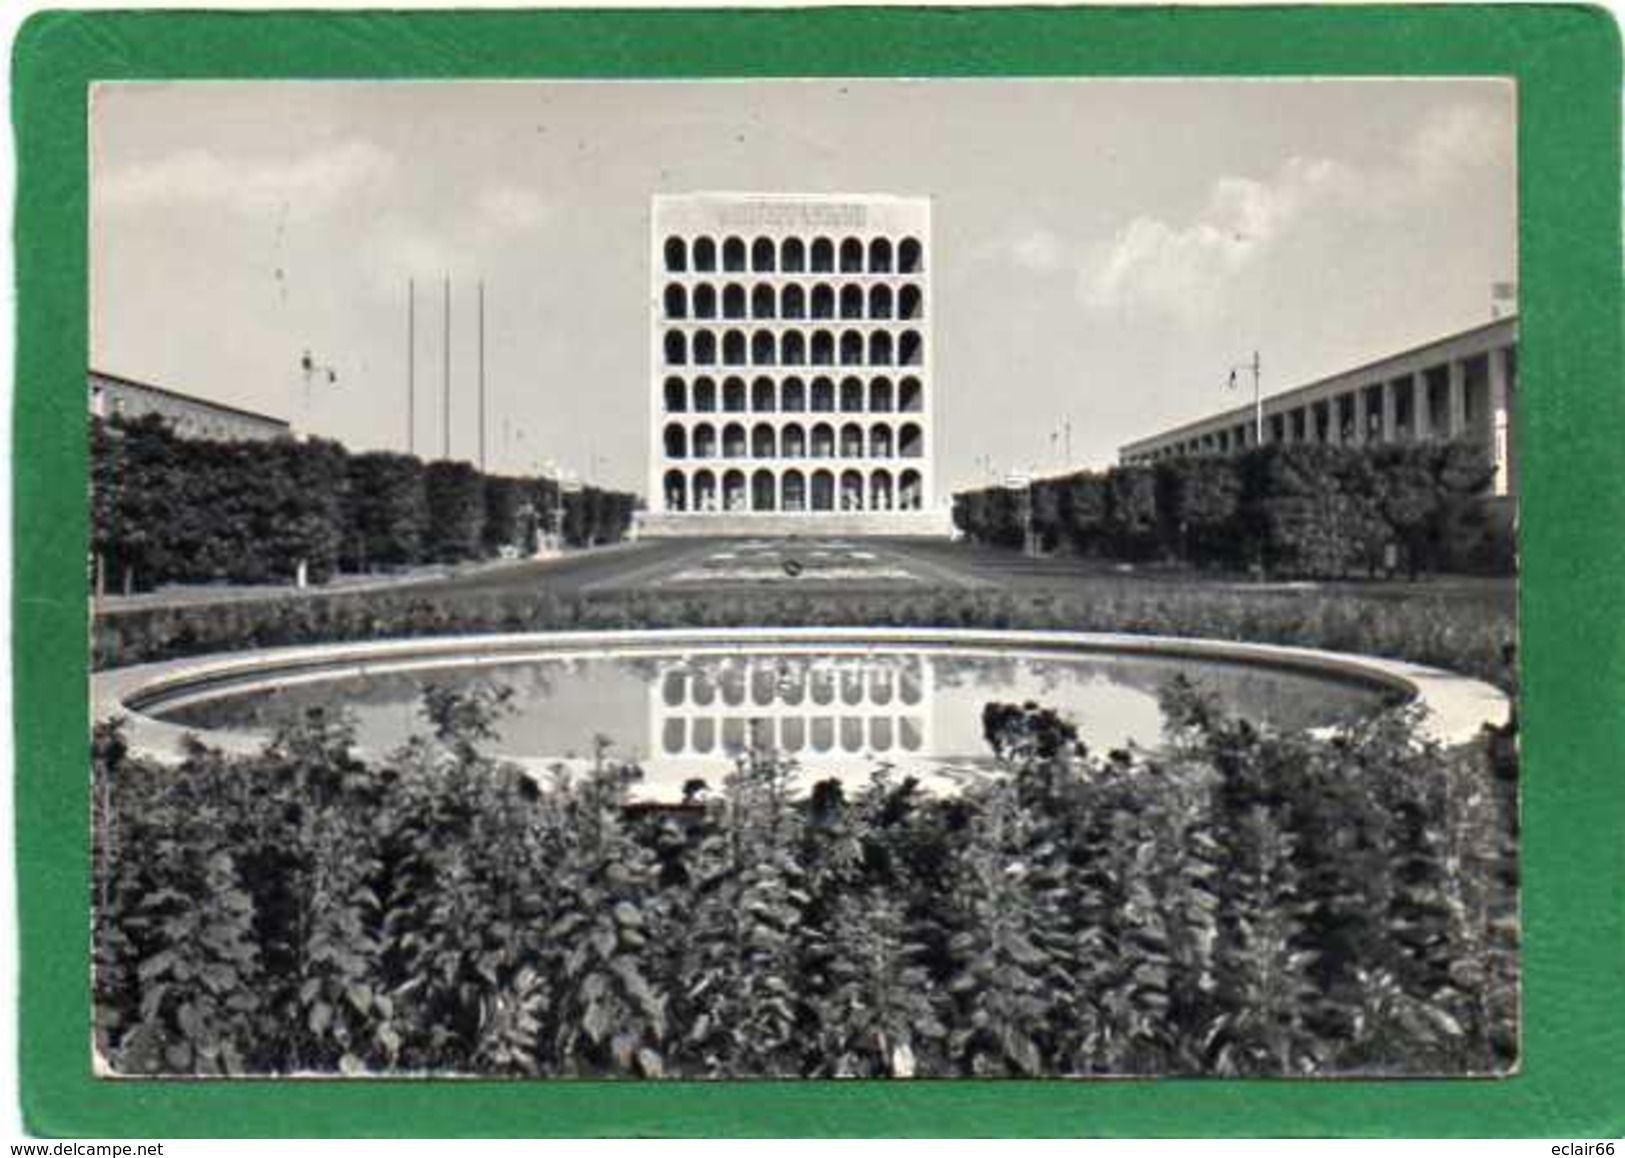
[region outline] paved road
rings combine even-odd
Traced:
[[[939,540],[887,540],[808,538],[789,540],[699,539],[654,540],[627,544],[551,559],[499,564],[370,589],[401,594],[515,594],[548,592],[560,596],[637,591],[672,594],[742,590],[835,591],[854,595],[915,590],[927,587],[1027,592],[1084,589],[1106,578],[1131,574],[1141,582],[1192,583],[1190,573],[1144,570],[1129,572],[1110,564],[1065,557],[1029,558],[1007,550]],[[1517,591],[1513,580],[1452,578],[1407,582],[1320,584],[1322,591],[1358,590],[1364,596],[1403,598],[1426,593],[1514,606]],[[197,603],[289,596],[289,588],[243,589],[196,589],[139,597],[134,603]],[[1201,583],[1257,587],[1238,576],[1204,578]],[[354,584],[308,591],[307,595],[368,589]]]

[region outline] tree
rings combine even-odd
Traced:
[[[427,555],[438,562],[459,562],[479,557],[485,520],[485,492],[482,478],[473,466],[466,462],[436,461],[424,468],[428,514]]]

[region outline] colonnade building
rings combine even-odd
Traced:
[[[950,522],[934,500],[935,452],[929,199],[886,196],[707,193],[653,198],[651,216],[651,444],[648,509],[640,518],[640,534],[947,534]]]
[[[1516,411],[1518,322],[1515,315],[1469,329],[1263,399],[1263,442],[1357,445],[1471,438],[1485,446],[1495,466],[1493,494],[1501,498],[1517,494],[1517,455],[1513,428]],[[1256,445],[1254,407],[1249,404],[1125,445],[1118,454],[1122,464],[1149,464],[1168,457],[1234,453]]]

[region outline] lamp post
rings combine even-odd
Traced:
[[[1237,389],[1237,374],[1244,370],[1250,370],[1252,376],[1254,411],[1254,446],[1262,446],[1264,441],[1263,432],[1264,428],[1261,389],[1261,361],[1259,353],[1256,349],[1250,362],[1236,365],[1230,368],[1227,389]]]

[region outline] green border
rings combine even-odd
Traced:
[[[1625,715],[1625,470],[1625,391],[1621,391],[1620,44],[1611,17],[1595,7],[1488,6],[1194,9],[892,9],[346,13],[55,12],[32,17],[15,43],[13,114],[19,157],[14,640],[17,840],[22,934],[21,1080],[27,1128],[40,1134],[93,1136],[804,1135],[1513,1136],[1616,1137],[1625,1131]],[[1520,86],[1524,563],[1526,970],[1523,1073],[1509,1080],[1292,1082],[1238,1081],[648,1084],[494,1083],[118,1083],[93,1080],[88,1070],[85,618],[86,84],[110,78],[659,77],[839,75],[1315,75],[1515,75]]]

